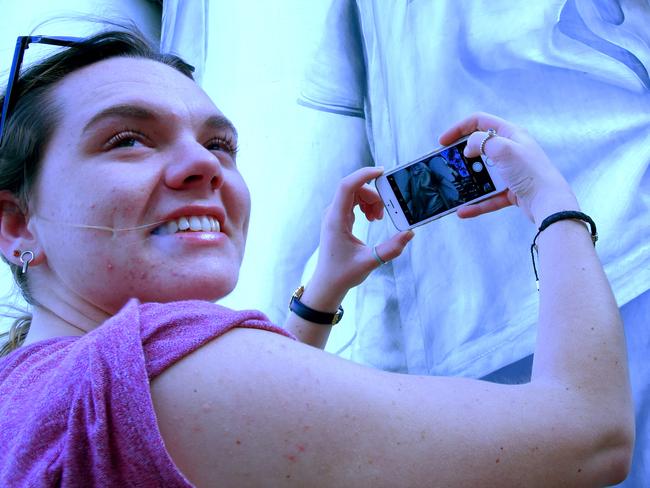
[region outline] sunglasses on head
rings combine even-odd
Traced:
[[[16,102],[16,96],[14,88],[18,79],[25,51],[33,43],[45,44],[57,46],[68,47],[73,46],[83,40],[82,38],[70,37],[30,36],[19,36],[16,41],[16,45],[4,100],[0,122],[0,145],[4,136],[4,128],[7,120]]]

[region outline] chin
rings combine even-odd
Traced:
[[[216,278],[213,276],[205,277],[201,276],[185,280],[170,280],[164,289],[159,288],[155,290],[154,289],[147,299],[141,298],[142,301],[168,302],[186,300],[204,300],[214,302],[224,297],[233,291],[237,283],[237,276],[222,277]]]

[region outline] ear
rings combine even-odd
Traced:
[[[28,250],[33,252],[34,258],[29,265],[33,266],[42,263],[45,259],[43,251],[34,234],[29,230],[28,225],[29,218],[27,212],[23,209],[15,195],[8,191],[0,191],[0,250],[7,260],[21,267],[20,257],[20,253]]]

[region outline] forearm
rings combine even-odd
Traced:
[[[618,425],[630,427],[633,422],[624,333],[617,305],[585,224],[574,220],[565,220],[553,224],[541,233],[538,239],[540,282],[540,302],[539,325],[534,367],[532,379],[561,385],[570,394],[575,394],[589,409],[585,414],[596,415],[590,420],[613,421]]]
[[[284,325],[285,329],[295,335],[300,342],[321,349],[325,348],[332,327],[325,324],[316,324],[303,319],[296,315],[290,312]]]

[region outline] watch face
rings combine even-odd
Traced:
[[[343,316],[343,310],[341,306],[338,311],[335,313],[332,321],[332,325],[335,325],[339,323]]]
[[[299,300],[304,292],[304,286],[302,285],[296,289],[292,295],[289,302],[289,311],[292,311],[292,303],[295,299]]]
[[[301,285],[295,290],[293,296],[298,299],[300,299],[302,296],[305,290],[304,285]]]

